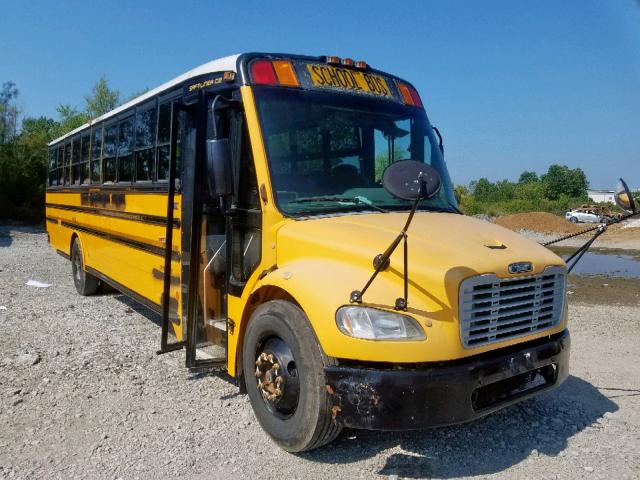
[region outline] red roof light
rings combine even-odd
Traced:
[[[251,65],[251,69],[253,82],[257,84],[273,85],[277,85],[278,81],[271,62],[267,60],[256,60]]]

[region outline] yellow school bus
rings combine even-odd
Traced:
[[[441,135],[429,122],[420,96],[410,82],[348,58],[251,53],[214,60],[154,89],[50,143],[46,213],[51,247],[70,260],[77,293],[89,296],[106,283],[163,316],[159,353],[185,348],[187,367],[200,368],[222,364],[248,395],[259,423],[278,445],[290,452],[309,450],[333,440],[343,427],[389,430],[418,429],[469,421],[561,384],[568,375],[570,339],[567,329],[566,264],[551,251],[506,229],[460,214],[444,159]]]

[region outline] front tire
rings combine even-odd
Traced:
[[[571,217],[569,218],[571,219],[569,219],[571,223],[578,223],[578,218],[573,216]]]
[[[79,240],[76,237],[73,242],[71,251],[72,273],[75,286],[78,293],[83,296],[93,295],[97,290],[99,286],[99,282],[97,278],[85,271],[83,261],[83,255]]]
[[[317,448],[332,441],[339,435],[341,428],[332,418],[324,371],[324,367],[333,363],[322,351],[306,316],[300,308],[287,301],[275,300],[259,306],[252,315],[245,336],[242,359],[246,388],[255,414],[262,427],[279,446],[289,452],[300,452]]]

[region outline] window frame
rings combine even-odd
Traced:
[[[96,124],[93,124],[89,127],[91,140],[90,145],[89,175],[90,185],[95,185],[102,184],[102,149],[103,145],[104,123],[102,121]],[[96,131],[99,130],[100,145],[97,153],[97,157],[94,157],[95,139],[94,134],[98,132]],[[97,180],[93,180],[93,168],[94,162],[98,162],[98,171],[99,175]]]
[[[88,185],[90,181],[90,176],[91,146],[91,129],[87,128],[82,130],[78,135],[80,142],[80,157],[79,161],[80,179],[79,185]],[[83,148],[85,145],[85,139],[89,140],[88,141],[87,154],[86,160],[84,159],[83,154]],[[87,176],[85,179],[84,172],[84,165],[87,165]]]
[[[101,180],[102,185],[115,185],[117,182],[117,149],[119,126],[118,118],[115,117],[103,122],[101,154]],[[107,129],[115,127],[115,138],[113,144],[114,151],[112,157],[108,157],[108,159],[113,159],[114,163],[114,179],[107,181],[105,167],[106,169],[105,154],[106,135]]]
[[[135,117],[136,109],[130,109],[117,116],[117,127],[116,150],[116,180],[114,183],[126,185],[133,184],[135,181],[135,164],[134,147],[136,138],[135,125]],[[120,160],[121,162],[120,145],[120,129],[122,124],[130,120],[132,121],[131,129],[132,129],[128,153],[131,157],[132,165],[131,180],[121,180],[120,175],[121,171]]]
[[[157,108],[156,131],[154,151],[155,153],[155,181],[158,183],[168,183],[169,177],[169,166],[171,155],[172,141],[174,133],[173,128],[173,112],[175,107],[174,105],[180,96],[180,92],[173,92],[157,98]],[[160,106],[169,105],[169,133],[168,140],[161,143],[159,143],[160,123]],[[168,147],[169,162],[167,165],[165,178],[160,178],[160,161],[159,148]]]
[[[80,167],[81,145],[80,141],[81,137],[80,133],[75,133],[71,138],[71,160],[70,167],[71,171],[70,176],[70,186],[76,187],[80,185]],[[77,179],[76,178],[76,169],[78,170]]]
[[[134,158],[134,183],[144,185],[146,185],[155,183],[157,174],[156,167],[157,160],[156,159],[158,121],[158,114],[159,110],[158,105],[158,97],[156,97],[139,105],[135,109],[134,132],[133,156]],[[153,127],[152,139],[150,145],[139,147],[138,144],[138,115],[142,112],[148,111],[154,109],[156,114],[152,116],[154,124]],[[151,166],[152,170],[150,179],[146,179],[142,180],[138,179],[138,153],[142,152],[150,150],[153,157],[151,160]]]
[[[162,190],[168,181],[168,160],[172,154],[173,136],[178,132],[174,132],[173,115],[176,102],[180,102],[185,95],[184,85],[180,84],[124,111],[93,122],[80,130],[64,137],[48,147],[55,159],[55,167],[47,163],[46,188],[73,189],[92,186],[104,186],[108,188],[124,188],[138,190],[155,189]],[[133,118],[133,126],[131,150],[133,169],[131,181],[121,181],[119,143],[120,123]],[[105,133],[116,125],[115,148],[115,181],[105,181]],[[145,146],[137,147],[138,138],[136,126],[136,114],[153,109],[153,113],[148,120],[153,123],[149,136],[150,142]],[[147,151],[146,161],[152,170],[150,178],[142,180],[137,178],[136,153]],[[166,119],[169,138],[159,144],[160,106],[170,107]],[[165,165],[165,178],[158,178],[161,164],[160,148],[166,152]],[[84,142],[88,143],[88,159],[84,160],[83,154]],[[74,159],[73,150],[77,142],[79,150],[79,157]],[[177,171],[177,188],[179,189],[181,173]],[[88,176],[85,178],[82,168],[88,169]],[[94,178],[94,167],[99,175],[99,178]],[[68,154],[69,158],[67,165],[64,160]],[[74,168],[81,169],[74,173]]]

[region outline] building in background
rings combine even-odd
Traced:
[[[587,193],[589,198],[595,203],[607,202],[611,203],[615,203],[614,193],[615,194],[614,190],[588,190]]]

